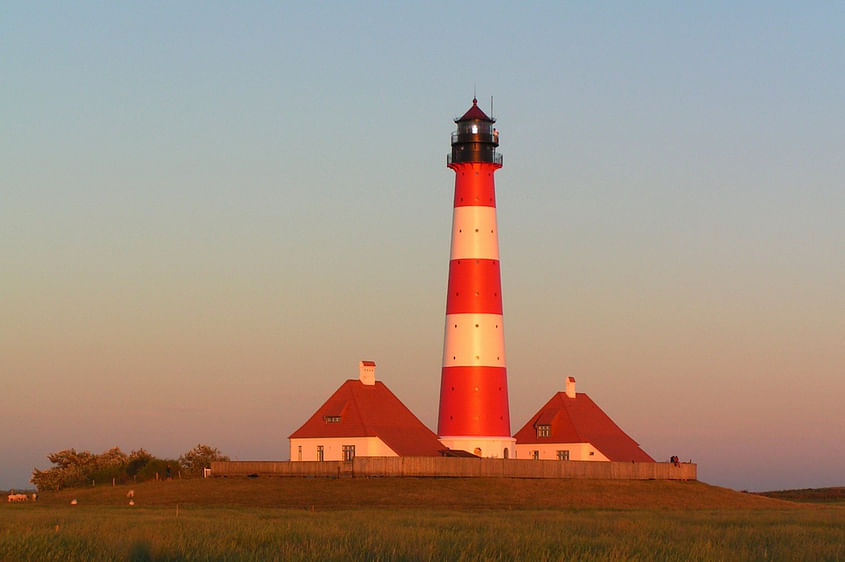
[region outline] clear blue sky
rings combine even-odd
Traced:
[[[505,165],[496,178],[513,432],[571,377],[655,458],[693,458],[705,482],[751,490],[845,484],[845,193],[845,7],[840,3],[731,2],[703,3],[378,3],[66,3],[8,2],[0,6],[0,255],[0,487],[24,487],[34,466],[48,467],[47,453],[61,449],[146,448],[158,456],[175,456],[204,441],[239,459],[286,459],[288,437],[365,358],[378,362],[377,375],[432,429],[437,413],[453,182],[445,163],[453,117],[468,109],[474,89],[486,110],[493,95]]]

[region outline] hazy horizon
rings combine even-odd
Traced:
[[[377,361],[377,375],[427,426],[436,431],[454,177],[445,164],[454,118],[468,109],[475,91],[486,112],[492,100],[505,165],[495,174],[512,433],[572,377],[654,459],[693,459],[703,482],[739,489],[764,490],[845,485],[845,417],[839,404],[845,392],[845,83],[845,5],[757,3],[599,5],[478,3],[409,5],[159,3],[128,5],[11,2],[0,8],[0,124],[0,380],[5,398],[0,413],[0,487],[25,488],[34,467],[48,468],[47,454],[62,449],[146,448],[158,457],[176,457],[202,441],[237,459],[285,459],[288,437],[365,359]]]

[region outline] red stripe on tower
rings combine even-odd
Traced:
[[[495,120],[484,113],[473,98],[473,106],[461,117],[456,119],[457,129],[452,135],[452,150],[446,164],[456,173],[450,264],[448,284],[438,432],[439,440],[450,449],[467,451],[485,457],[510,457],[514,451],[514,441],[511,437],[508,401],[495,195],[494,172],[502,166],[501,155],[497,153],[499,132],[493,126]]]

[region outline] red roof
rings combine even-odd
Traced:
[[[290,439],[301,438],[377,437],[400,456],[440,456],[440,451],[445,449],[433,432],[429,429],[379,380],[373,385],[366,385],[356,378],[344,382],[315,413],[302,426],[289,436]],[[325,418],[340,416],[340,422],[327,422]]]
[[[654,462],[653,458],[643,451],[633,439],[626,434],[585,393],[577,393],[575,398],[569,398],[565,392],[557,392],[514,436],[518,444],[565,443],[590,443],[611,461],[625,461]],[[537,425],[550,425],[550,437],[537,438]]]
[[[457,122],[472,120],[481,120],[491,122],[495,122],[495,120],[489,117],[478,107],[477,103],[477,99],[474,98],[472,107],[461,117],[455,120]]]

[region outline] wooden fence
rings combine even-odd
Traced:
[[[606,479],[645,480],[651,479],[670,480],[697,480],[697,464],[683,462],[676,466],[671,463],[653,462],[562,461],[552,460],[428,457],[356,457],[352,462],[332,461],[235,461],[211,463],[211,477],[238,476],[337,477],[460,477]]]

